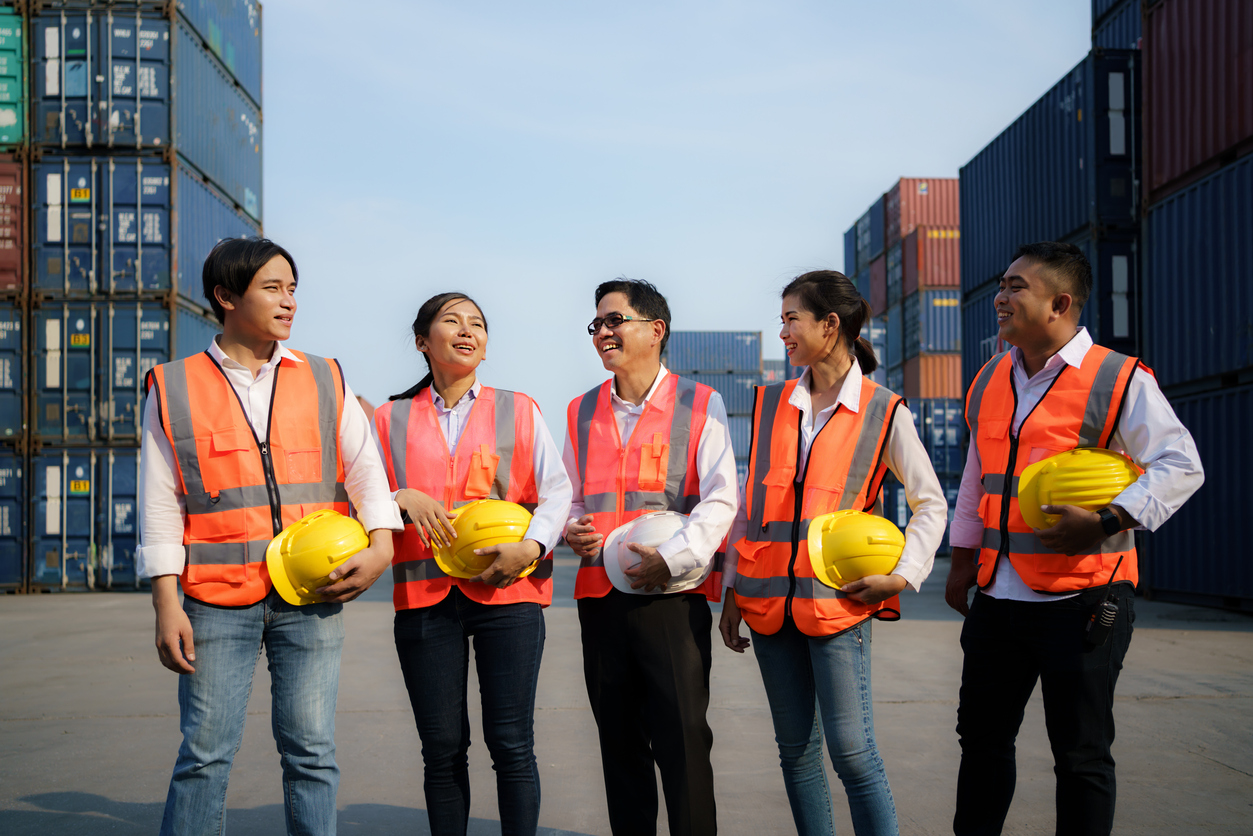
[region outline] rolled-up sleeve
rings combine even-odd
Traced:
[[[186,561],[186,548],[183,544],[185,509],[185,500],[176,475],[176,462],[174,452],[159,420],[157,392],[155,387],[148,392],[144,413],[137,498],[139,531],[139,543],[136,554],[137,571],[140,577],[154,577],[181,574]]]

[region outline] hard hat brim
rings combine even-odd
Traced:
[[[1023,521],[1033,529],[1038,530],[1050,528],[1060,520],[1061,516],[1045,514],[1042,510],[1039,496],[1040,474],[1046,468],[1054,465],[1053,457],[1050,456],[1026,467],[1018,480],[1018,499],[1019,511]]]
[[[865,513],[849,509],[819,515],[811,520],[807,534],[808,555],[811,567],[815,578],[824,585],[839,590],[844,586],[870,574],[891,574],[899,560],[899,556],[886,571],[863,572],[856,577],[843,577],[837,569],[838,563],[845,562],[845,567],[856,566],[867,569],[868,563],[863,559],[855,559],[845,561],[833,560],[828,563],[823,557],[823,538],[828,524],[843,518],[857,518]],[[876,515],[868,515],[875,516],[899,532],[890,521]],[[900,543],[903,549],[903,533]]]

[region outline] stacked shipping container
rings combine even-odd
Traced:
[[[247,0],[184,0],[168,3],[33,5],[28,18],[0,15],[0,145],[16,115],[21,134],[0,155],[0,542],[0,587],[35,590],[135,587],[136,503],[144,374],[156,364],[204,350],[218,326],[201,294],[200,269],[207,252],[222,238],[259,234],[261,213],[260,6]],[[15,72],[30,82],[10,84]]]

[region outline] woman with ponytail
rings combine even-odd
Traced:
[[[724,585],[735,589],[724,604],[719,627],[726,646],[741,654],[751,642],[740,634],[741,621],[747,621],[771,710],[786,789],[798,834],[834,834],[832,801],[821,759],[824,734],[834,767],[845,789],[856,836],[887,836],[899,833],[894,802],[874,736],[870,682],[871,619],[895,620],[900,617],[898,594],[908,587],[916,591],[929,573],[948,518],[943,492],[902,398],[868,379],[878,365],[872,347],[860,334],[871,308],[845,276],[835,271],[814,271],[797,277],[782,290],[781,335],[791,365],[806,368],[799,379],[758,389],[749,473],[724,564]],[[872,575],[835,590],[818,582],[808,557],[807,524],[819,515],[846,509],[881,513],[881,482],[889,469],[903,483],[913,515],[906,530],[904,552],[891,575]]]
[[[470,805],[467,751],[470,743],[467,685],[471,637],[482,704],[483,736],[494,763],[502,834],[535,834],[540,802],[539,776],[533,751],[534,702],[545,633],[542,609],[552,601],[552,552],[570,509],[572,489],[558,451],[533,400],[520,393],[483,386],[475,377],[487,347],[487,319],[478,305],[463,293],[443,293],[424,302],[413,324],[414,340],[429,369],[419,383],[375,410],[375,429],[392,490],[407,521],[393,560],[396,647],[422,745],[426,809],[432,836],[465,836]],[[522,542],[489,547],[476,552],[495,559],[479,576],[468,580],[447,576],[435,562],[433,548],[452,543],[456,509],[477,499],[499,499],[523,505],[534,514]]]

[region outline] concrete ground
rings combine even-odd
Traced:
[[[153,619],[148,597],[139,593],[0,597],[0,834],[155,833],[179,737],[174,675],[160,666],[153,648]],[[1119,803],[1115,832],[1123,834],[1253,833],[1253,618],[1216,611],[1139,601],[1133,642],[1117,692]],[[904,621],[874,627],[874,692],[877,732],[905,834],[949,833],[959,751],[954,729],[961,658],[958,642],[961,620],[944,605],[941,586],[948,564],[940,560],[923,593],[904,600]],[[383,582],[345,609],[347,627],[337,721],[338,758],[342,769],[339,828],[342,834],[427,834],[418,740],[392,645],[390,585]],[[567,551],[558,559],[557,604],[546,611],[548,633],[536,713],[537,752],[543,784],[543,834],[608,834],[596,736],[582,683],[577,614],[570,599],[576,562]],[[733,654],[715,640],[711,711],[720,827],[724,833],[792,833],[763,687],[753,656]],[[278,759],[270,733],[268,675],[263,663],[258,666],[244,742],[236,760],[228,797],[228,828],[234,834],[280,834],[284,829]],[[1038,691],[1029,708],[1018,747],[1018,788],[1006,833],[1053,834],[1053,779]],[[493,777],[475,709],[472,755],[473,834],[499,833]],[[846,805],[836,782],[836,830],[852,834]]]

